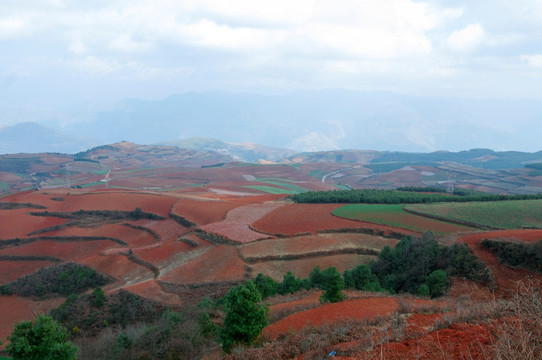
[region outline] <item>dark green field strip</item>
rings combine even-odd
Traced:
[[[481,228],[498,229],[542,228],[542,200],[516,200],[512,201],[488,202],[454,203],[426,204],[406,205],[407,210],[411,210],[431,216],[435,216],[455,222],[471,223],[476,224]]]

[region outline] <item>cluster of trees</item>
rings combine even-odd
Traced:
[[[399,204],[422,203],[449,202],[495,201],[512,200],[521,200],[542,199],[542,194],[501,195],[458,190],[452,196],[448,194],[432,192],[430,187],[428,192],[421,192],[419,189],[408,191],[368,189],[346,190],[316,191],[311,191],[292,195],[293,201],[297,203],[357,203],[380,204]]]
[[[6,285],[0,286],[0,293],[5,294],[17,294],[23,296],[42,296],[55,293],[67,296],[73,293],[80,293],[89,288],[106,285],[112,281],[111,277],[98,273],[93,269],[86,266],[74,263],[68,263],[57,266],[43,268],[32,274],[23,277],[13,282]]]
[[[10,342],[5,349],[10,356],[15,360],[41,359],[42,360],[76,360],[77,347],[68,340],[68,334],[66,329],[54,321],[52,317],[44,315],[40,315],[33,321],[24,321],[15,325],[14,330],[8,339]]]
[[[289,272],[283,276],[282,282],[278,283],[271,278],[259,273],[256,278],[232,290],[226,297],[226,319],[224,329],[220,332],[224,351],[229,351],[235,343],[249,344],[256,339],[267,322],[265,319],[266,309],[259,301],[276,294],[294,293],[302,289],[320,288],[324,290],[320,302],[337,302],[344,298],[342,290],[346,288],[371,291],[387,291],[391,293],[407,292],[424,296],[438,297],[444,294],[450,285],[449,276],[459,276],[490,285],[495,281],[490,271],[470,250],[467,245],[440,246],[431,232],[426,232],[422,238],[404,237],[395,248],[384,247],[377,261],[367,265],[360,265],[353,269],[346,271],[341,275],[333,266],[322,271],[319,266],[315,267],[307,279],[300,279]]]
[[[250,344],[260,339],[263,328],[268,324],[268,306],[262,301],[276,294],[294,293],[302,289],[318,288],[324,290],[320,302],[335,302],[344,299],[342,291],[346,288],[371,291],[386,291],[392,293],[408,292],[425,296],[438,297],[445,293],[449,285],[449,276],[460,276],[491,285],[494,280],[490,271],[470,250],[467,245],[440,246],[431,232],[426,232],[421,238],[405,237],[392,249],[386,246],[381,252],[377,261],[348,270],[341,274],[333,266],[322,271],[318,265],[313,269],[308,278],[302,279],[288,272],[280,283],[260,273],[256,278],[233,288],[222,298],[214,302],[207,299],[201,301],[197,309],[188,307],[180,313],[151,307],[137,296],[122,290],[106,297],[100,287],[90,294],[79,297],[74,294],[69,296],[65,304],[51,313],[59,322],[70,326],[73,335],[77,335],[80,329],[92,328],[97,323],[101,327],[118,324],[124,327],[137,320],[156,318],[156,314],[163,313],[159,320],[150,325],[143,331],[131,336],[121,333],[109,346],[114,352],[114,358],[134,358],[143,353],[152,358],[173,358],[180,354],[189,354],[194,357],[200,357],[203,347],[220,343],[224,351],[229,352],[236,346]],[[83,312],[85,317],[73,318],[80,308],[97,310]],[[17,342],[12,340],[11,350],[18,347]],[[59,343],[64,343],[65,336],[61,335]],[[62,335],[64,330],[58,330]]]
[[[491,250],[496,253],[499,262],[515,267],[520,267],[537,272],[542,273],[542,240],[535,243],[528,244],[524,243],[508,241],[484,239],[481,244],[486,248]]]
[[[325,290],[321,300],[332,302],[342,300],[342,289],[347,288],[371,291],[386,291],[392,293],[399,293],[404,292],[434,297],[440,296],[448,289],[450,276],[457,276],[467,278],[477,282],[493,286],[494,280],[489,268],[475,256],[466,244],[455,244],[451,246],[440,246],[431,232],[426,232],[421,238],[405,237],[393,249],[388,246],[381,251],[377,261],[367,264],[362,264],[351,270],[346,270],[342,275],[334,268],[329,268],[323,271],[317,265],[306,279],[297,278],[290,272],[283,276],[283,281],[279,283],[270,278],[260,274],[254,279],[257,288],[263,298],[279,294],[293,293],[301,289],[319,288]]]

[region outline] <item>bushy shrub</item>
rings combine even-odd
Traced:
[[[259,304],[261,300],[261,295],[252,281],[249,281],[245,284],[232,288],[227,294],[225,298],[225,317],[223,326],[219,332],[223,350],[229,352],[235,344],[250,344],[257,339],[268,322],[267,316],[268,312],[268,308],[264,305]]]

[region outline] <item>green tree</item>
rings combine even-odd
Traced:
[[[436,270],[431,273],[427,278],[426,283],[429,289],[429,292],[432,298],[437,297],[443,295],[444,290],[446,289],[447,277],[446,273],[442,270]]]
[[[265,276],[260,272],[254,280],[254,283],[261,295],[262,299],[275,295],[277,291],[279,284],[271,278],[267,276]]]
[[[378,278],[372,273],[371,269],[368,265],[362,264],[351,270],[346,270],[343,275],[346,288],[353,288],[357,290],[378,291],[383,291]]]
[[[105,301],[105,296],[104,292],[100,286],[93,291],[92,295],[94,299],[93,301],[93,305],[98,308],[102,306],[104,306],[103,305]]]
[[[52,316],[40,315],[33,321],[26,321],[18,323],[14,326],[14,330],[8,340],[11,342],[6,346],[6,350],[11,357],[15,360],[71,360],[76,358],[77,347],[67,340],[68,336],[66,329],[53,320]]]
[[[321,272],[323,282],[321,286],[324,292],[320,298],[320,302],[331,302],[331,303],[340,301],[344,299],[344,296],[342,292],[344,288],[344,281],[340,273],[336,269],[335,267],[330,267]]]
[[[224,321],[223,328],[221,328],[219,333],[223,350],[229,352],[234,344],[250,344],[260,336],[263,329],[268,324],[268,317],[267,319],[268,310],[267,306],[259,304],[261,300],[261,295],[253,282],[249,280],[246,284],[232,288],[225,296],[225,311],[226,315]]]
[[[282,295],[289,293],[294,293],[301,289],[303,286],[304,288],[304,282],[300,278],[296,278],[294,274],[292,272],[288,271],[284,276],[283,274],[283,282],[278,285],[277,292]]]
[[[421,296],[428,296],[430,295],[430,291],[428,285],[425,283],[422,283],[418,289],[418,295]]]

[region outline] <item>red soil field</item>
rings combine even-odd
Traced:
[[[20,261],[4,260],[0,260],[0,285],[6,284],[10,282],[14,281],[21,277],[31,274],[37,271],[41,268],[50,266],[55,264],[55,262],[47,261]]]
[[[265,196],[243,197],[229,198],[231,199],[226,200],[227,197],[221,197],[225,200],[207,198],[209,199],[202,198],[198,199],[188,198],[184,198],[177,201],[172,208],[172,213],[183,217],[190,221],[195,223],[200,226],[218,222],[224,220],[228,212],[233,209],[244,205],[263,202],[273,200],[281,196],[273,195],[274,196],[264,195]]]
[[[325,304],[317,308],[295,313],[277,322],[266,327],[263,332],[264,336],[272,339],[276,338],[281,334],[286,334],[291,331],[298,331],[307,326],[318,326],[346,320],[360,320],[388,315],[398,310],[399,306],[397,299],[390,297],[369,297],[367,298],[359,298],[331,304]]]
[[[235,247],[229,246],[222,245],[216,246],[202,254],[202,255],[175,269],[160,278],[161,281],[176,283],[195,283],[243,280],[246,271],[245,263],[241,260]]]
[[[343,249],[369,249],[378,251],[386,246],[394,247],[399,240],[363,234],[355,233],[331,233],[329,234],[321,234],[302,236],[290,238],[279,238],[262,240],[242,245],[240,252],[243,257],[259,258],[271,255],[305,254],[319,251],[323,252],[327,251],[331,252]]]
[[[0,217],[1,221],[4,226],[0,226],[0,239],[26,238],[28,234],[39,229],[52,226],[64,224],[66,219],[47,217],[32,216],[27,213],[36,211],[40,212],[44,210],[36,209],[14,209],[12,210],[0,210]]]
[[[284,302],[280,302],[269,306],[269,314],[271,318],[275,313],[279,314],[284,311],[290,310],[294,310],[301,307],[314,307],[320,305],[320,301],[319,299],[323,292],[324,291],[313,291],[304,296],[300,297],[297,293],[293,295],[284,295]],[[293,296],[299,297],[297,299],[293,300],[289,299]]]
[[[187,233],[188,229],[174,221],[170,219],[164,219],[166,220],[154,221],[142,220],[133,223],[136,225],[140,225],[150,229],[154,231],[160,235],[162,243],[171,239],[177,237],[182,234]]]
[[[275,234],[282,234],[290,236],[309,232],[313,233],[317,231],[350,228],[360,229],[358,228],[380,230],[389,233],[392,231],[399,231],[404,234],[417,234],[416,232],[402,229],[395,228],[364,222],[349,220],[333,216],[330,212],[345,204],[289,204],[273,211],[250,225],[255,229],[264,233]]]
[[[136,256],[155,265],[160,268],[165,266],[172,262],[174,258],[179,256],[179,254],[185,254],[195,249],[200,249],[203,247],[211,246],[211,244],[202,240],[198,241],[198,246],[194,247],[181,241],[174,240],[170,240],[156,247],[148,248],[133,249]]]
[[[117,281],[113,284],[106,287],[108,289],[114,288],[121,284],[129,284],[144,279],[151,279],[155,276],[150,270],[129,260],[127,256],[121,255],[102,256],[100,255],[92,255],[76,262],[89,266],[99,272],[113,276]]]
[[[88,192],[81,194],[74,194],[72,191],[70,196],[63,195],[64,201],[53,201],[49,203],[49,211],[69,212],[76,211],[80,209],[89,210],[112,210],[131,211],[138,207],[147,212],[151,212],[162,216],[167,217],[170,209],[176,199],[172,197],[142,193],[125,191],[110,191],[102,191]]]
[[[7,255],[30,255],[51,256],[68,261],[76,261],[91,255],[98,255],[100,252],[110,248],[118,248],[123,246],[108,240],[68,242],[58,242],[47,240],[42,241],[36,241],[25,245],[0,249],[0,254]]]
[[[123,288],[132,293],[142,296],[142,297],[156,301],[166,305],[181,305],[179,297],[177,295],[169,293],[163,291],[158,283],[154,279],[129,286]]]
[[[2,317],[0,323],[0,339],[4,339],[12,333],[14,324],[23,321],[33,319],[35,314],[39,313],[44,314],[48,313],[50,310],[59,306],[64,302],[65,298],[58,298],[40,301],[33,301],[27,298],[15,296],[10,296],[2,295],[0,298],[0,308],[2,313]],[[7,344],[4,340],[4,346]]]
[[[268,213],[283,206],[285,204],[277,203],[265,203],[263,204],[251,204],[236,208],[228,212],[226,219],[220,222],[206,225],[201,227],[203,230],[219,234],[236,241],[243,242],[248,242],[267,237],[268,236],[254,231],[249,228],[250,224],[264,216]]]
[[[499,263],[497,257],[490,251],[485,249],[480,243],[483,239],[511,239],[530,243],[538,241],[542,239],[542,230],[505,230],[501,231],[495,231],[471,234],[463,236],[457,239],[457,243],[467,243],[472,250],[491,270],[496,279],[498,291],[503,292],[516,289],[518,281],[522,281],[528,278],[533,278],[538,280],[542,280],[542,274],[538,274],[524,269],[515,269]]]
[[[0,181],[4,182],[17,181],[21,179],[20,177],[14,174],[5,172],[0,172]]]
[[[107,224],[97,227],[69,227],[57,231],[39,234],[42,236],[98,236],[109,237],[125,241],[129,247],[133,247],[144,246],[156,243],[155,238],[145,231],[118,224]]]
[[[252,268],[252,273],[255,277],[260,272],[265,275],[270,277],[277,281],[282,281],[284,275],[290,270],[296,277],[306,278],[315,267],[319,265],[322,270],[332,266],[337,268],[340,273],[353,268],[361,264],[367,264],[372,260],[376,260],[376,256],[361,255],[353,254],[341,254],[339,255],[334,255],[313,257],[296,260],[281,260],[260,262],[250,265]]]
[[[435,331],[418,338],[412,339],[399,343],[387,343],[377,348],[370,354],[377,358],[381,358],[382,353],[385,358],[394,359],[427,359],[431,360],[452,359],[477,359],[484,360],[490,358],[489,344],[492,337],[489,324],[475,325],[460,323],[458,324],[453,324],[448,328]]]

